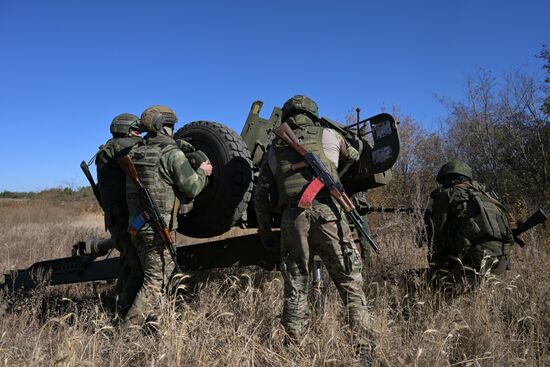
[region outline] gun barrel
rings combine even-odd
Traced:
[[[378,254],[380,254],[380,249],[372,238],[368,233],[363,226],[363,221],[355,209],[351,210],[353,211],[346,213],[348,214],[348,218],[353,222],[355,226],[359,231],[362,236],[367,239],[367,241],[373,250]]]
[[[370,212],[374,212],[395,213],[404,213],[408,214],[419,213],[423,213],[427,210],[424,208],[396,208],[376,207],[371,207],[366,211]]]
[[[527,218],[523,224],[513,230],[513,232],[514,236],[518,236],[528,230],[537,225],[545,222],[548,218],[544,211],[540,208],[537,211]]]

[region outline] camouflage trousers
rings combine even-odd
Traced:
[[[174,264],[166,250],[159,235],[158,236],[147,223],[133,239],[133,243],[137,252],[143,272],[143,282],[135,299],[126,317],[134,324],[142,325],[150,321],[158,321],[160,315],[159,312],[167,287],[169,281],[173,273],[175,268]]]
[[[341,212],[331,199],[327,199],[326,203],[316,201],[312,207],[305,210],[292,205],[283,211],[281,226],[281,256],[282,272],[284,280],[284,305],[282,322],[290,338],[295,339],[301,338],[309,316],[308,293],[309,293],[311,264],[315,253],[321,258],[340,295],[341,300],[347,308],[350,327],[357,341],[363,341],[373,342],[370,324],[371,320],[366,307],[366,298],[363,290],[362,265],[359,252],[351,237],[350,229]]]
[[[131,305],[135,297],[141,286],[143,275],[136,249],[133,245],[130,234],[127,232],[128,220],[128,216],[121,216],[119,217],[113,217],[111,224],[107,228],[115,242],[116,246],[120,253],[121,269],[114,292],[118,295],[117,307],[117,312],[123,317]]]
[[[475,287],[479,281],[489,274],[498,276],[504,273],[509,267],[509,257],[511,244],[498,241],[489,241],[473,245],[459,258],[436,253],[430,262],[430,273],[433,281],[450,292],[453,293],[459,293]]]

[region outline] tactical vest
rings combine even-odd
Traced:
[[[133,150],[131,156],[141,183],[148,189],[152,198],[156,204],[160,213],[168,225],[170,221],[171,211],[174,205],[175,195],[171,186],[164,181],[159,172],[161,157],[170,151],[178,148],[174,140],[166,136],[160,135],[148,140],[145,145],[140,146]],[[126,183],[128,206],[130,217],[130,221],[144,210],[141,204],[139,194],[132,182],[128,179]]]
[[[302,169],[295,171],[291,169],[291,165],[305,160],[299,154],[286,144],[283,140],[277,139],[273,146],[277,160],[277,170],[275,174],[275,178],[277,183],[278,197],[278,206],[282,207],[300,199],[303,192],[314,177],[310,169]],[[311,125],[307,126],[302,126],[293,130],[302,145],[306,150],[317,154],[326,166],[333,177],[338,180],[338,173],[336,167],[325,155],[322,142],[323,132],[324,128],[320,126]],[[322,190],[317,197],[328,196],[327,190]]]
[[[107,141],[100,149],[96,155],[96,163],[98,186],[101,198],[101,205],[105,213],[106,226],[110,225],[110,214],[114,215],[127,214],[126,193],[126,179],[124,173],[117,163],[117,159],[129,153],[130,149],[142,141],[140,137],[125,137],[121,138],[113,138]]]
[[[507,218],[507,211],[501,203],[484,191],[478,183],[465,182],[449,188],[449,202],[453,212],[458,215],[449,218],[449,225],[446,232],[449,239],[460,235],[472,244],[478,244],[493,241],[498,241],[504,243],[513,243],[513,236]]]

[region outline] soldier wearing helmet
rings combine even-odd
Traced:
[[[173,139],[174,126],[177,121],[176,113],[170,108],[163,106],[153,106],[146,109],[141,116],[141,128],[147,132],[142,144],[132,150],[131,156],[141,182],[148,190],[165,222],[173,227],[168,230],[175,230],[178,222],[171,217],[178,212],[176,197],[180,200],[187,201],[197,196],[206,185],[206,177],[212,173],[212,167],[209,162],[203,162],[195,172],[182,151]],[[158,311],[163,299],[163,294],[167,289],[168,282],[174,266],[159,236],[147,222],[140,228],[135,228],[138,232],[133,238],[133,243],[137,251],[144,274],[143,283],[127,315],[130,322],[148,327],[154,331],[159,315]],[[128,178],[126,185],[127,198],[130,221],[142,213],[143,209],[138,192]]]
[[[117,158],[126,155],[134,147],[141,142],[139,123],[139,118],[132,114],[124,113],[115,117],[112,121],[110,127],[112,138],[102,145],[96,155],[96,162],[98,185],[104,215],[105,227],[109,232],[116,248],[120,251],[121,271],[115,289],[118,298],[117,307],[118,314],[123,314],[130,306],[141,284],[142,274],[137,253],[132,244],[130,236],[127,231],[128,223],[128,213],[125,188],[126,184],[125,174],[116,162]]]
[[[509,224],[506,210],[498,200],[485,191],[484,187],[473,179],[472,169],[464,162],[457,160],[452,160],[442,166],[437,175],[436,179],[441,186],[431,193],[431,200],[428,212],[430,226],[428,233],[431,240],[430,268],[432,274],[436,276],[436,280],[444,279],[444,284],[463,284],[468,286],[475,285],[475,280],[487,274],[502,274],[507,268],[509,264],[510,248],[513,242],[513,237]]]
[[[365,358],[370,359],[373,340],[363,287],[361,258],[342,209],[325,189],[316,196],[311,207],[305,209],[298,207],[298,202],[313,178],[310,169],[292,170],[291,165],[303,159],[295,151],[280,140],[275,140],[264,156],[257,185],[254,199],[260,234],[264,246],[271,249],[276,248],[276,239],[271,230],[271,210],[276,206],[281,212],[281,227],[280,250],[284,287],[284,304],[282,320],[289,341],[299,341],[302,337],[309,318],[308,293],[310,281],[310,265],[315,254],[320,256],[337,288],[343,303],[347,306],[350,324],[354,333],[356,344]],[[316,153],[329,169],[334,178],[338,178],[338,162],[357,162],[360,153],[349,145],[345,139],[334,130],[321,126],[319,119],[317,104],[307,96],[297,95],[287,100],[282,109],[282,120],[288,123],[306,150]]]

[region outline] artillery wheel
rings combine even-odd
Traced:
[[[178,232],[191,237],[204,238],[223,234],[238,222],[249,203],[253,185],[252,181],[253,177],[252,164],[249,152],[241,137],[231,129],[219,123],[207,121],[195,121],[184,126],[175,133],[175,139],[184,139],[192,144],[195,148],[204,152],[208,157],[213,166],[213,172],[206,187],[195,200],[193,208],[188,214],[178,216]]]

